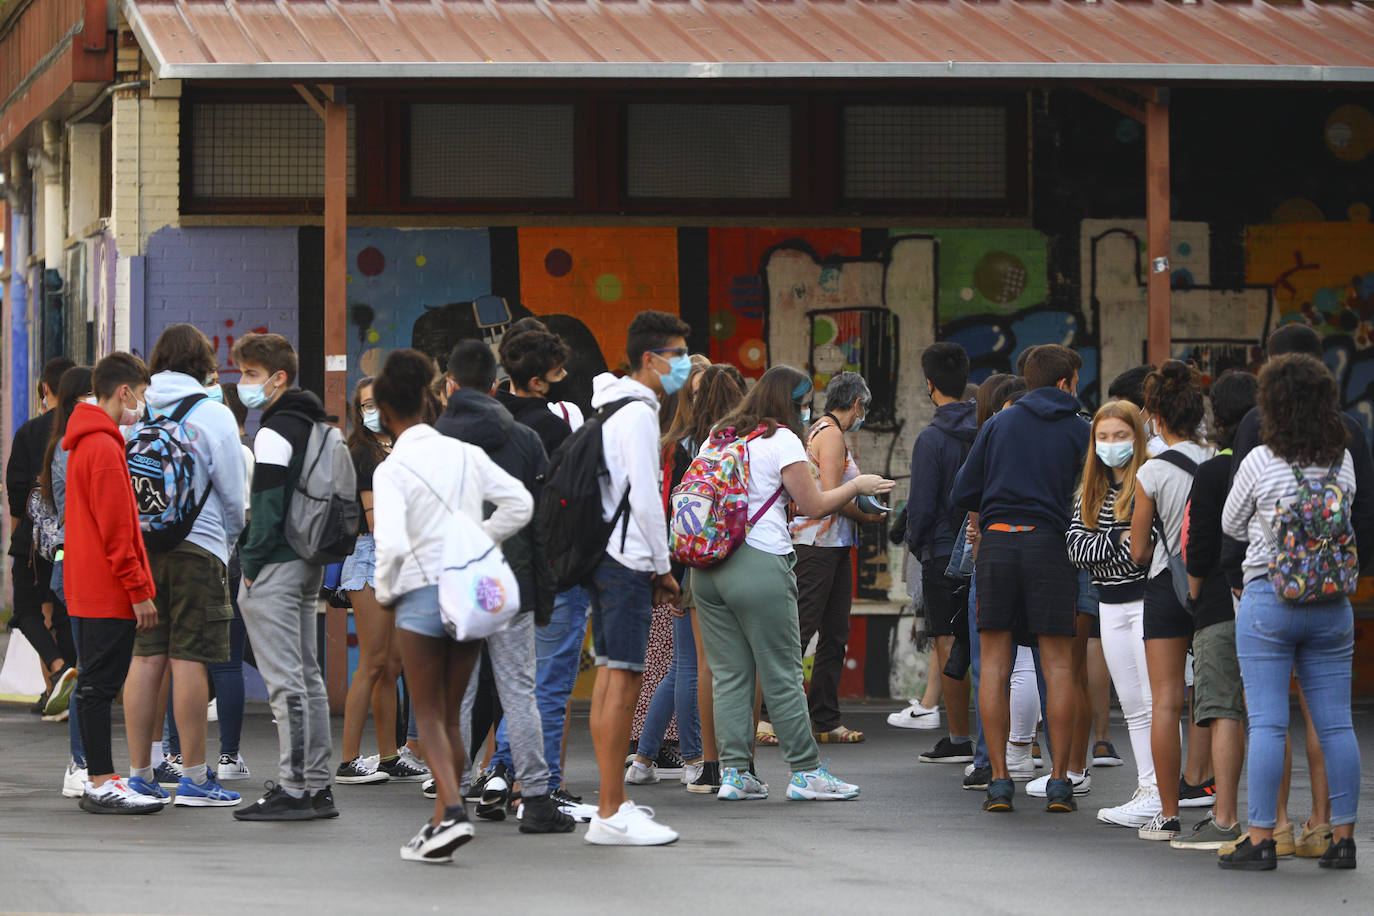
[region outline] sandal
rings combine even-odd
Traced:
[[[855,744],[865,742],[865,736],[863,732],[850,729],[842,725],[831,730],[813,733],[817,742],[822,743]]]
[[[778,746],[779,742],[778,738],[770,722],[764,721],[760,721],[756,727],[755,740],[755,745],[766,746]]]

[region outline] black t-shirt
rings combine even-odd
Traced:
[[[355,447],[349,451],[355,468],[358,498],[361,507],[361,493],[372,491],[374,473],[380,462],[373,449],[362,447]],[[365,510],[361,516],[360,534],[371,534],[370,525]]]
[[[1204,580],[1202,589],[1194,604],[1194,625],[1197,630],[1235,618],[1229,579],[1239,580],[1239,567],[1228,569],[1228,562],[1235,563],[1235,552],[1227,548],[1221,526],[1222,513],[1230,487],[1231,455],[1224,453],[1201,464],[1196,472],[1188,503],[1186,535],[1184,554],[1189,575]]]

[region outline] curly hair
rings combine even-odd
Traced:
[[[1258,397],[1261,414],[1261,440],[1281,460],[1301,465],[1331,465],[1341,460],[1348,443],[1348,434],[1338,407],[1336,383],[1330,371],[1323,362],[1308,354],[1292,353],[1271,359],[1260,372]]]
[[[1205,414],[1205,400],[1198,370],[1179,360],[1165,360],[1160,369],[1152,371],[1146,376],[1142,386],[1144,408],[1161,421],[1174,436],[1186,439],[1196,439],[1196,431]]]

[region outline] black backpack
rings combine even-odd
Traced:
[[[559,446],[550,460],[534,522],[546,541],[546,555],[559,591],[587,583],[601,561],[617,524],[621,527],[622,550],[626,539],[629,519],[629,488],[610,521],[603,521],[600,481],[608,475],[604,456],[602,428],[607,420],[635,398],[625,398],[603,406]]]

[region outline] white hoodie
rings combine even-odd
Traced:
[[[618,521],[607,545],[608,556],[631,570],[661,574],[670,572],[666,520],[662,499],[662,473],[659,446],[659,398],[653,390],[629,377],[618,378],[609,372],[594,377],[592,405],[596,409],[624,398],[636,399],[615,413],[602,427],[604,457],[608,473],[601,483],[603,520],[610,521],[629,487],[629,526],[623,529]],[[622,530],[625,536],[622,550]]]

